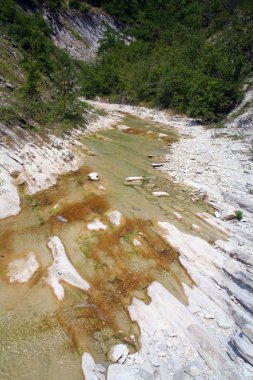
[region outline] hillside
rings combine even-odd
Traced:
[[[76,126],[85,126],[85,105],[80,103],[77,98],[80,89],[79,78],[81,61],[94,59],[100,41],[108,27],[114,30],[119,30],[113,18],[107,15],[102,11],[88,7],[82,11],[72,8],[61,10],[52,9],[49,4],[24,1],[15,2],[11,0],[1,1],[0,16],[0,47],[1,53],[0,57],[1,93],[0,103],[1,111],[1,122],[11,126],[21,125],[25,128],[32,128],[38,130],[48,128],[56,133],[60,133]]]
[[[131,44],[126,45],[123,39],[114,33],[109,33],[103,44],[96,62],[86,67],[83,71],[83,82],[84,92],[91,97],[98,95],[106,96],[117,102],[128,102],[136,104],[147,104],[159,107],[172,108],[185,113],[194,117],[199,117],[207,121],[216,121],[224,117],[241,98],[241,89],[245,79],[252,75],[253,43],[253,13],[252,2],[247,0],[235,1],[224,0],[207,2],[203,1],[123,1],[118,2],[110,1],[90,1],[91,4],[102,6],[106,10],[114,14],[129,25],[125,32],[132,35],[135,39]]]

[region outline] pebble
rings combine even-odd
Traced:
[[[234,323],[233,321],[227,318],[220,318],[217,322],[218,326],[223,329],[229,329],[233,327]]]
[[[201,307],[197,305],[189,305],[187,309],[189,309],[187,310],[193,314],[199,313],[201,311]]]

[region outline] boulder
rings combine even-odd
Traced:
[[[227,221],[229,220],[236,219],[236,216],[234,208],[230,207],[227,208],[222,212],[221,217],[222,219]]]
[[[111,347],[109,352],[108,355],[108,360],[109,360],[114,363],[118,362],[122,365],[125,361],[128,355],[128,348],[126,345],[122,344],[118,344]]]
[[[95,367],[95,363],[93,358],[89,353],[85,352],[82,356],[82,369],[85,379],[86,380],[99,380],[99,377],[94,373]]]

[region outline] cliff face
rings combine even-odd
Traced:
[[[119,32],[122,30],[122,26],[112,17],[95,9],[91,9],[87,11],[79,11],[73,10],[59,11],[55,12],[48,9],[43,9],[43,16],[50,26],[53,31],[52,37],[55,43],[58,47],[67,49],[72,56],[80,60],[87,61],[94,59],[99,46],[99,41],[103,38],[106,31],[109,28]]]

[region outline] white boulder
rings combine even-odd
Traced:
[[[88,174],[88,178],[92,181],[98,181],[99,179],[98,173],[96,172],[92,172]]]
[[[117,363],[123,364],[125,361],[128,355],[128,348],[126,345],[122,344],[118,344],[111,347],[110,350],[108,354],[108,360],[109,360],[114,363],[119,362]]]

